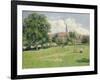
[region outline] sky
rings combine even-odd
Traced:
[[[50,12],[36,11],[23,11],[22,15],[23,21],[25,17],[26,18],[31,14],[35,12],[39,14],[45,14],[43,15],[47,16],[48,19],[51,25],[51,32],[53,33],[60,32],[64,32],[65,30],[66,25],[64,24],[67,24],[69,29],[69,30],[76,29],[74,30],[79,31],[80,29],[80,31],[84,33],[89,32],[90,28],[90,14],[86,13],[76,13],[62,12]],[[78,28],[79,30],[77,30]]]

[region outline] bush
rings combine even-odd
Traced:
[[[89,36],[82,36],[81,43],[89,43]]]

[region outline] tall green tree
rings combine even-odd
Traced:
[[[75,43],[76,35],[77,37],[76,32],[69,32],[69,36],[68,36],[70,43],[71,41],[73,45]]]
[[[72,44],[74,46],[73,51],[74,52],[76,52],[76,41],[77,33],[75,32],[69,32],[69,40]]]
[[[42,14],[34,13],[33,13],[28,16],[28,17],[24,19],[23,26],[23,46],[27,46],[25,47],[30,48],[31,46],[35,46],[36,48],[37,49],[38,49],[38,45],[42,45],[43,43],[47,42],[48,34],[48,33],[50,29],[50,25],[48,21],[46,16]]]

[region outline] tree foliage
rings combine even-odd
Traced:
[[[48,38],[48,33],[50,29],[50,25],[48,21],[46,16],[42,14],[34,13],[30,14],[27,18],[24,19],[23,26],[23,46],[29,47],[30,48],[32,46],[36,46],[41,45],[46,42],[47,42]]]
[[[85,35],[83,36],[82,37],[81,43],[89,43],[89,36],[87,35],[88,36]]]
[[[69,32],[68,41],[72,43],[73,44],[75,44],[75,40],[77,35],[76,32]]]
[[[55,34],[52,39],[52,41],[56,43],[58,46],[62,46],[63,47],[68,44],[67,37],[67,36],[60,37],[58,34]]]

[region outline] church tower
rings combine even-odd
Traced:
[[[68,28],[66,23],[66,32],[68,32]]]

